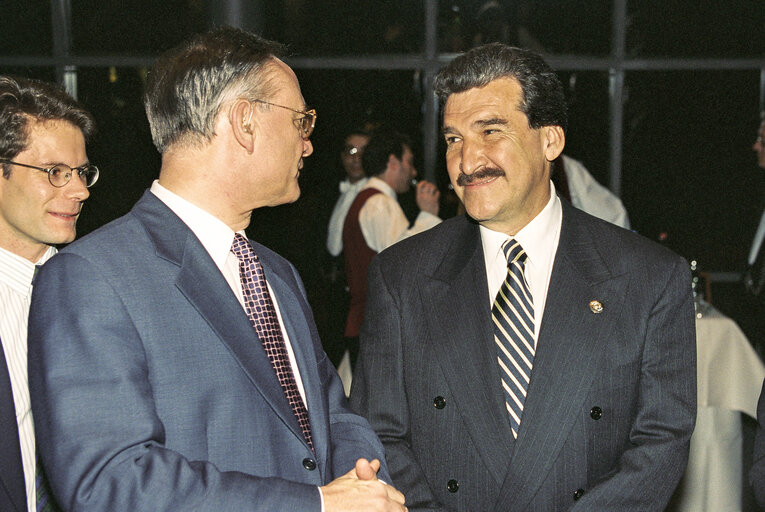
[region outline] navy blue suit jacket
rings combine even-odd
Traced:
[[[162,510],[227,511],[320,510],[318,487],[351,470],[358,457],[383,459],[382,447],[367,422],[347,409],[340,379],[323,351],[300,278],[291,263],[259,244],[253,243],[277,299],[304,384],[316,454],[309,448],[262,346],[241,305],[207,252],[186,225],[149,191],[128,214],[67,247],[44,266],[35,282],[29,325],[29,368],[33,410],[40,454],[57,500],[68,510]],[[390,479],[384,467],[379,478]]]
[[[0,433],[0,485],[0,510],[5,511],[27,512],[27,505],[23,468],[21,457],[19,436],[10,378],[2,345],[0,342]]]

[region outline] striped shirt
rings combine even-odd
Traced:
[[[0,338],[9,372],[19,434],[28,508],[28,512],[36,512],[35,465],[35,441],[27,374],[27,326],[35,264],[0,247]],[[36,264],[42,264],[56,253],[56,248],[50,247]]]

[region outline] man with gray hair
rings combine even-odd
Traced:
[[[195,37],[160,58],[149,75],[144,102],[154,142],[163,157],[159,177],[130,213],[60,252],[38,275],[30,318],[30,385],[40,450],[55,496],[66,509],[110,511],[339,511],[403,511],[403,495],[376,478],[389,482],[381,445],[367,422],[347,408],[340,379],[322,350],[301,280],[292,264],[244,235],[253,209],[296,201],[300,193],[298,178],[304,159],[313,152],[310,137],[317,114],[306,107],[295,73],[280,59],[280,45],[236,29],[223,28]]]
[[[696,411],[695,331],[689,266],[682,258],[636,234],[586,214],[558,198],[550,177],[550,165],[564,148],[567,117],[562,85],[541,56],[498,43],[475,48],[451,61],[438,75],[434,87],[442,105],[447,171],[467,213],[398,243],[376,256],[369,268],[367,306],[351,397],[353,407],[368,418],[382,440],[393,483],[405,493],[409,510],[522,511],[664,510],[685,468]]]

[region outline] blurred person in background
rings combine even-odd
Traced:
[[[408,191],[417,175],[411,143],[408,138],[399,133],[386,130],[374,132],[364,151],[362,165],[370,177],[351,205],[344,224],[343,239],[345,266],[350,295],[350,302],[345,331],[345,335],[350,352],[350,361],[353,368],[358,352],[358,335],[363,319],[367,286],[366,282],[367,268],[373,256],[399,241],[437,225],[442,220],[438,217],[440,194],[436,185],[421,179],[416,186],[416,202],[419,212],[411,226],[396,196]]]

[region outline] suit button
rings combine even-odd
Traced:
[[[580,488],[575,491],[573,495],[573,499],[576,500],[580,499],[584,494],[585,492],[584,490]]]
[[[590,411],[590,415],[592,419],[597,420],[601,419],[603,412],[601,408],[597,406],[594,406]]]
[[[447,482],[447,490],[452,493],[456,493],[457,492],[459,488],[459,484],[457,480],[452,479]]]
[[[311,458],[307,458],[303,459],[302,464],[305,469],[309,471],[312,471],[316,469],[316,462]]]
[[[438,396],[433,399],[433,404],[435,408],[440,410],[444,408],[446,404],[446,402],[445,398],[441,396]]]

